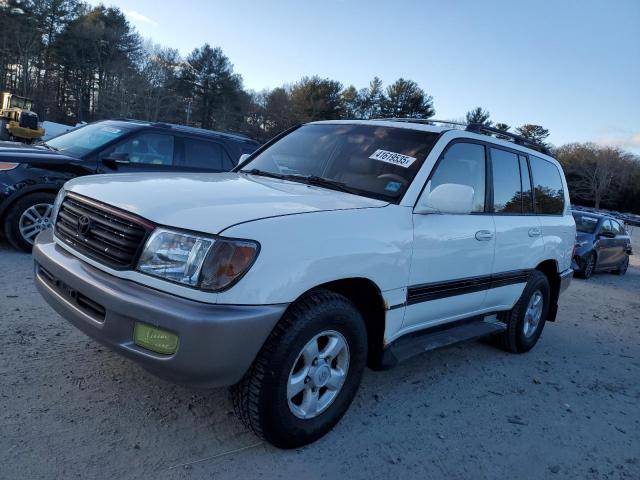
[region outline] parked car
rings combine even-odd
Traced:
[[[234,167],[242,154],[251,153],[258,147],[258,143],[242,135],[211,131],[175,125],[127,120],[111,120],[89,124],[51,139],[37,146],[6,144],[0,147],[0,224],[7,239],[16,248],[30,251],[37,233],[51,226],[51,214],[54,198],[64,182],[74,177],[99,173],[163,172],[168,173],[183,171],[203,172],[228,171]]]
[[[232,385],[234,408],[242,420],[259,436],[280,447],[289,448],[309,443],[328,432],[342,417],[356,394],[365,366],[385,369],[408,357],[446,344],[486,336],[511,353],[527,352],[537,343],[546,321],[555,321],[559,296],[572,280],[571,258],[576,234],[563,172],[558,162],[515,135],[518,144],[481,134],[483,127],[454,130],[412,121],[321,121],[297,127],[257,150],[231,173],[154,175],[150,174],[96,176],[71,180],[58,195],[54,209],[55,229],[38,235],[34,249],[37,288],[53,308],[79,329],[168,380],[210,386]]]
[[[629,264],[629,257],[632,253],[632,249],[630,237],[622,224],[614,218],[608,215],[586,212],[574,211],[573,216],[575,220],[577,233],[575,254],[573,267],[581,278],[589,279],[594,272],[603,271],[613,272],[623,276],[626,272]]]

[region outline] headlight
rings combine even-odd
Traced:
[[[579,248],[585,246],[590,242],[587,241],[581,241],[576,243],[576,247]]]
[[[138,264],[138,270],[144,273],[189,286],[211,291],[218,291],[228,287],[241,278],[251,266],[257,255],[259,247],[257,243],[252,241],[207,237],[184,232],[180,232],[164,229],[156,229],[147,241]]]
[[[58,193],[54,201],[54,202],[51,214],[51,224],[55,226],[55,224],[60,207],[63,200],[65,196],[66,192],[64,188],[61,188]]]

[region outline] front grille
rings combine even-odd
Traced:
[[[109,207],[104,207],[97,203],[86,201],[74,195],[67,195],[60,208],[55,225],[55,235],[76,250],[88,257],[115,269],[125,269],[133,267],[146,238],[151,229],[141,223],[137,223],[131,216]]]

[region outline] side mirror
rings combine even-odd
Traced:
[[[103,164],[112,169],[117,169],[119,164],[129,164],[130,162],[129,158],[129,154],[124,152],[118,152],[120,153],[113,152],[106,157],[101,160]]]
[[[415,208],[413,213],[422,214],[442,213],[453,214],[467,214],[471,213],[473,209],[474,191],[473,187],[467,185],[449,183],[443,184],[436,187],[428,193],[423,194]]]
[[[238,164],[240,164],[244,162],[244,161],[250,157],[250,154],[245,154],[247,153],[243,154],[239,157]]]

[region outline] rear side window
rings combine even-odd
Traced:
[[[603,223],[600,231],[602,232],[611,233],[615,233],[614,229],[610,220],[606,219]]]
[[[562,182],[559,170],[554,164],[536,156],[530,156],[530,161],[535,191],[535,210],[537,214],[548,214],[555,215],[562,214],[564,210],[564,194]]]
[[[184,149],[184,165],[188,167],[199,168],[211,170],[229,170],[234,166],[228,157],[222,146],[218,143],[209,141],[186,138],[183,139]]]
[[[520,171],[518,155],[503,150],[491,148],[491,159],[493,179],[494,213],[505,213],[520,214],[522,211],[522,193]]]
[[[472,212],[484,212],[485,208],[485,150],[484,146],[477,144],[459,142],[454,144],[448,149],[439,163],[432,177],[427,186],[427,191],[431,191],[441,184],[450,183],[466,185],[471,186],[474,190],[474,203]]]
[[[612,220],[613,229],[617,235],[625,235],[626,233],[623,226],[621,224],[614,220]]]

